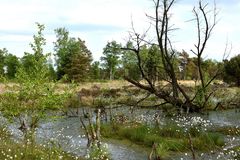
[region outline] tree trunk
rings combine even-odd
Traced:
[[[113,78],[113,72],[112,67],[110,67],[109,78],[109,80],[112,80]]]

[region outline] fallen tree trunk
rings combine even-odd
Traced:
[[[154,88],[148,86],[140,83],[127,77],[125,77],[123,78],[132,84],[139,88],[147,91],[161,99],[163,99],[165,102],[177,107],[177,108],[182,109],[186,112],[199,112],[201,108],[196,105],[191,101],[183,101],[182,99],[178,98],[175,97],[168,93],[163,90],[158,91]]]

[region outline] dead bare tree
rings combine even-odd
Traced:
[[[205,107],[209,99],[212,94],[207,92],[207,88],[211,83],[217,76],[217,74],[208,81],[205,80],[203,71],[202,70],[202,56],[206,47],[206,45],[217,22],[216,19],[217,13],[215,5],[213,10],[210,10],[213,12],[208,11],[208,4],[203,4],[202,0],[199,0],[198,8],[193,8],[194,18],[197,24],[197,35],[198,40],[196,45],[194,45],[196,50],[190,50],[197,56],[198,64],[197,62],[201,86],[193,95],[186,92],[178,82],[177,72],[174,66],[175,60],[174,62],[177,52],[173,48],[169,35],[171,31],[176,30],[170,24],[171,14],[171,10],[176,0],[153,0],[155,8],[155,16],[148,16],[153,23],[155,27],[156,39],[156,43],[150,42],[146,40],[147,32],[141,35],[137,33],[133,26],[133,32],[130,33],[130,40],[136,44],[131,48],[127,47],[122,49],[132,51],[136,55],[138,62],[138,67],[141,73],[142,78],[146,83],[134,80],[126,76],[125,79],[136,86],[153,94],[164,101],[164,103],[168,103],[173,105],[186,111],[194,112],[198,112]],[[171,87],[166,90],[162,87],[156,86],[154,82],[148,77],[148,73],[144,68],[144,64],[143,60],[141,56],[141,50],[143,45],[156,45],[160,51],[157,56],[161,57],[161,62],[163,65],[163,70],[166,74],[165,80],[168,81]],[[204,98],[201,103],[196,103],[196,99],[202,93]],[[210,19],[210,13],[214,14],[213,15],[213,19]]]
[[[86,113],[85,113],[84,109],[83,111],[83,117],[81,115],[80,117],[80,121],[83,128],[85,132],[87,139],[88,143],[87,141],[87,146],[90,147],[94,144],[97,144],[100,149],[100,126],[101,124],[100,119],[100,115],[101,109],[97,109],[96,118],[96,120],[95,127],[92,121],[92,117],[93,117],[91,113],[91,111],[90,111]],[[87,118],[88,123],[88,124],[86,124],[87,122],[84,122],[84,119],[83,119],[84,115],[86,115],[87,113],[87,116],[85,118]]]

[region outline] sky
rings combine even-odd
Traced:
[[[53,43],[56,39],[54,29],[64,27],[69,30],[71,37],[78,37],[85,41],[87,46],[93,54],[94,60],[99,60],[102,55],[102,52],[107,43],[113,40],[125,44],[128,39],[132,21],[138,33],[144,33],[146,29],[150,26],[150,21],[145,14],[152,15],[154,10],[153,0],[0,0],[0,18],[1,22],[0,29],[0,48],[6,48],[11,53],[21,57],[26,52],[32,52],[29,43],[33,41],[33,36],[36,32],[36,26],[35,21],[45,25],[44,35],[47,41],[45,48],[45,52],[53,52]],[[204,58],[209,58],[218,60],[222,60],[227,43],[228,48],[227,53],[232,53],[229,57],[234,56],[240,53],[240,0],[216,0],[218,10],[219,10],[217,27],[216,26],[210,39],[204,54]],[[193,17],[192,8],[197,4],[198,0],[178,0],[174,7],[171,22],[177,30],[171,33],[173,47],[180,51],[184,50],[190,53],[196,43],[196,30],[194,22],[190,21]],[[155,34],[152,29],[149,33],[149,37],[154,38]],[[209,2],[210,8],[214,0],[204,0],[204,2]]]

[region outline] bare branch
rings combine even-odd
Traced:
[[[128,48],[128,49],[136,54],[137,58],[137,64],[142,76],[146,83],[141,83],[137,81],[131,79],[125,76],[125,79],[136,86],[147,91],[152,94],[153,94],[166,102],[176,106],[182,107],[186,110],[199,111],[201,106],[195,105],[193,101],[199,93],[197,92],[193,99],[190,98],[191,96],[187,94],[185,90],[179,85],[177,74],[178,72],[175,68],[175,58],[176,52],[173,47],[172,42],[169,36],[171,32],[175,30],[174,25],[170,25],[171,13],[171,9],[173,5],[176,0],[153,0],[154,4],[155,12],[155,16],[146,15],[154,24],[156,35],[156,39],[157,45],[152,41],[146,40],[147,35],[149,30],[152,25],[152,22],[148,30],[143,34],[138,34],[134,28],[132,23],[133,32],[130,33],[131,39],[134,40],[135,44],[134,48]],[[201,82],[201,88],[204,92],[205,101],[204,103],[206,104],[209,98],[205,90],[217,76],[212,76],[214,77],[205,83],[204,74],[202,70],[202,56],[205,49],[208,41],[217,22],[216,17],[217,16],[216,5],[214,6],[213,15],[213,21],[210,21],[209,15],[211,12],[211,10],[207,12],[208,4],[202,4],[202,0],[199,0],[199,4],[198,8],[194,7],[193,12],[195,18],[190,21],[196,21],[197,27],[197,42],[194,46],[194,49],[190,51],[197,56],[197,64]],[[141,54],[142,45],[157,46],[161,52],[157,53],[163,67],[158,67],[157,71],[153,74],[158,75],[159,72],[163,70],[163,71],[166,76],[162,78],[168,82],[168,88],[160,87],[155,85],[155,81],[153,81],[149,78],[148,71],[144,68],[145,66],[144,60]],[[122,48],[126,50],[127,48]]]

